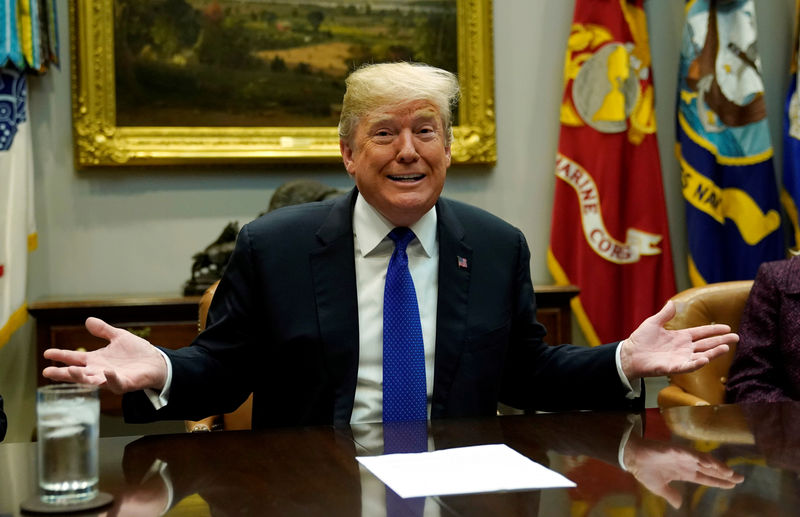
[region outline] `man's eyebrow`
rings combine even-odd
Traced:
[[[424,109],[414,113],[414,121],[421,120],[436,120],[439,114],[434,110],[428,109]]]
[[[389,116],[381,116],[370,121],[369,126],[370,128],[374,128],[378,126],[390,124],[393,122],[393,117]]]
[[[438,118],[438,111],[431,109],[421,109],[414,112],[412,120],[416,123],[420,121],[429,121],[427,120],[436,121]],[[371,129],[383,125],[390,125],[395,123],[396,117],[391,115],[381,115],[370,121],[369,126]]]

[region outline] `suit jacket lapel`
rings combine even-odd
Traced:
[[[329,215],[317,232],[321,247],[312,251],[310,256],[319,325],[328,372],[335,390],[334,411],[334,424],[348,423],[351,416],[357,379],[359,354],[358,339],[358,312],[352,222],[352,210],[357,191],[353,189],[350,193],[336,200]]]
[[[440,198],[437,205],[439,251],[438,296],[434,384],[431,416],[440,416],[444,413],[457,366],[464,349],[470,280],[470,265],[472,261],[472,249],[464,243],[465,231],[446,200]]]

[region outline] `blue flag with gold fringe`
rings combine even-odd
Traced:
[[[789,235],[789,247],[800,250],[800,223],[798,213],[798,206],[800,206],[800,102],[797,91],[797,77],[795,71],[788,91],[784,121],[784,155],[783,188],[781,192],[781,201],[788,219],[791,226],[791,231]]]
[[[781,202],[791,226],[789,236],[789,247],[800,250],[800,218],[798,214],[798,206],[800,206],[800,100],[797,89],[798,61],[799,56],[798,52],[800,32],[798,29],[800,20],[796,20],[793,42],[793,52],[791,64],[791,82],[787,93],[784,114],[784,149],[783,188],[781,192]],[[796,15],[800,18],[800,0],[796,0]]]
[[[714,282],[754,278],[758,266],[765,261],[784,258],[784,246],[777,188],[772,159],[773,151],[767,125],[764,91],[756,45],[756,21],[753,0],[688,0],[685,8],[686,18],[681,47],[677,123],[677,152],[681,167],[681,183],[686,205],[690,281],[695,286]]]

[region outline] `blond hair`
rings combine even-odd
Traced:
[[[346,87],[338,129],[340,138],[349,144],[360,118],[365,115],[388,105],[397,105],[413,101],[422,100],[429,102],[437,109],[441,117],[445,132],[447,146],[452,142],[452,110],[457,104],[460,93],[458,79],[451,72],[421,63],[397,62],[364,65],[350,74],[346,80]]]

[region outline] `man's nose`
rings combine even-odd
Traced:
[[[398,149],[396,159],[402,163],[410,163],[415,161],[420,157],[416,149],[415,144],[414,136],[410,130],[403,130],[399,135],[397,141]]]

